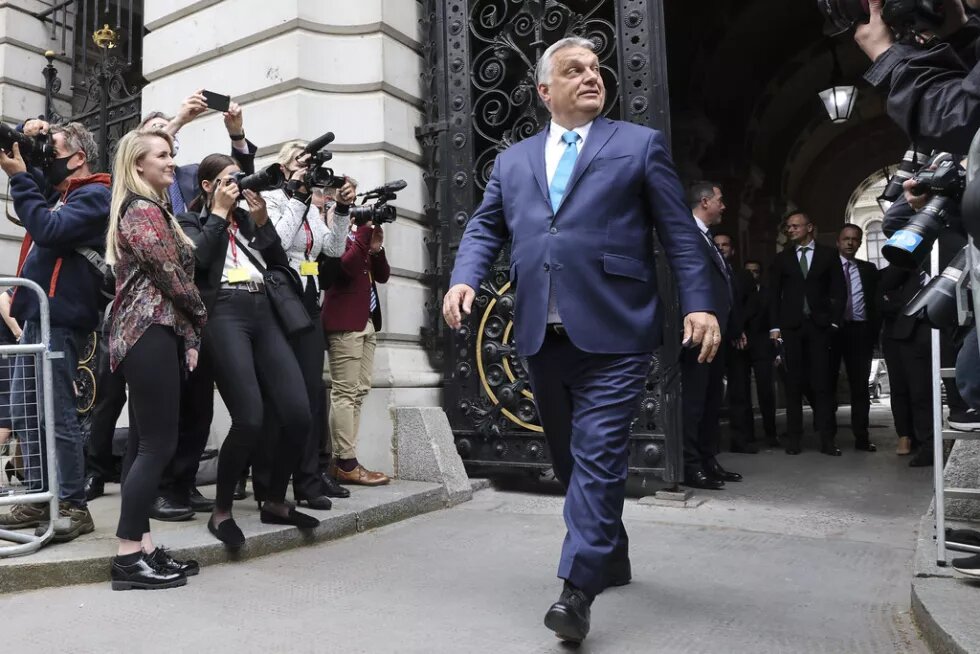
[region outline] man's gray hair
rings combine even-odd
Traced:
[[[536,80],[538,84],[546,84],[550,83],[553,71],[553,59],[555,54],[561,50],[572,47],[580,47],[594,52],[595,45],[591,40],[575,36],[564,38],[554,43],[546,49],[538,62],[536,72]]]
[[[80,151],[85,153],[87,162],[94,165],[98,156],[98,147],[93,136],[85,126],[77,122],[72,122],[67,124],[53,126],[50,131],[52,135],[60,133],[64,135],[66,147],[72,153]]]

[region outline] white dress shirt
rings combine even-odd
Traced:
[[[236,233],[229,223],[225,237],[229,239],[221,280],[222,284],[229,283],[229,271],[236,268],[245,268],[249,273],[250,282],[264,282],[263,276],[243,251],[247,246],[248,239],[237,233],[237,239],[233,248],[230,236]],[[264,266],[265,262],[260,252],[251,248],[247,248]]]
[[[569,130],[559,125],[552,119],[545,147],[545,158],[547,181],[549,189],[560,161],[569,146],[561,137]],[[554,291],[554,285],[553,280],[549,292],[547,323],[562,323],[557,307]],[[593,121],[572,130],[581,137],[576,144],[577,152],[581,154]]]
[[[816,241],[812,241],[805,246],[799,245],[801,246],[796,246],[796,253],[798,261],[802,259],[804,246],[805,247],[809,249],[804,253],[807,258],[807,270],[809,271],[812,267],[812,262]]]
[[[850,291],[852,310],[852,316],[844,316],[846,320],[857,321],[867,321],[864,293],[859,269],[856,260],[849,260],[841,256],[841,263],[845,270],[845,282],[850,286]],[[849,263],[850,270],[848,275],[847,267]]]

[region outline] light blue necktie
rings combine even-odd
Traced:
[[[578,153],[577,141],[581,138],[575,131],[567,131],[562,135],[562,139],[568,146],[560,159],[552,180],[549,190],[553,211],[557,212],[561,203],[574,168],[575,163]]]

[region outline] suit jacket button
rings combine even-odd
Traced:
[[[548,263],[544,263],[543,267],[544,271],[549,271],[550,269],[550,267]]]
[[[550,234],[554,234],[558,233],[558,229],[555,227],[550,228]]]

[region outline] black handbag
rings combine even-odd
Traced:
[[[252,263],[263,275],[266,293],[280,326],[287,337],[292,337],[312,330],[314,326],[302,299],[302,283],[299,274],[289,266],[273,265],[266,268],[258,260],[235,236],[235,240]]]

